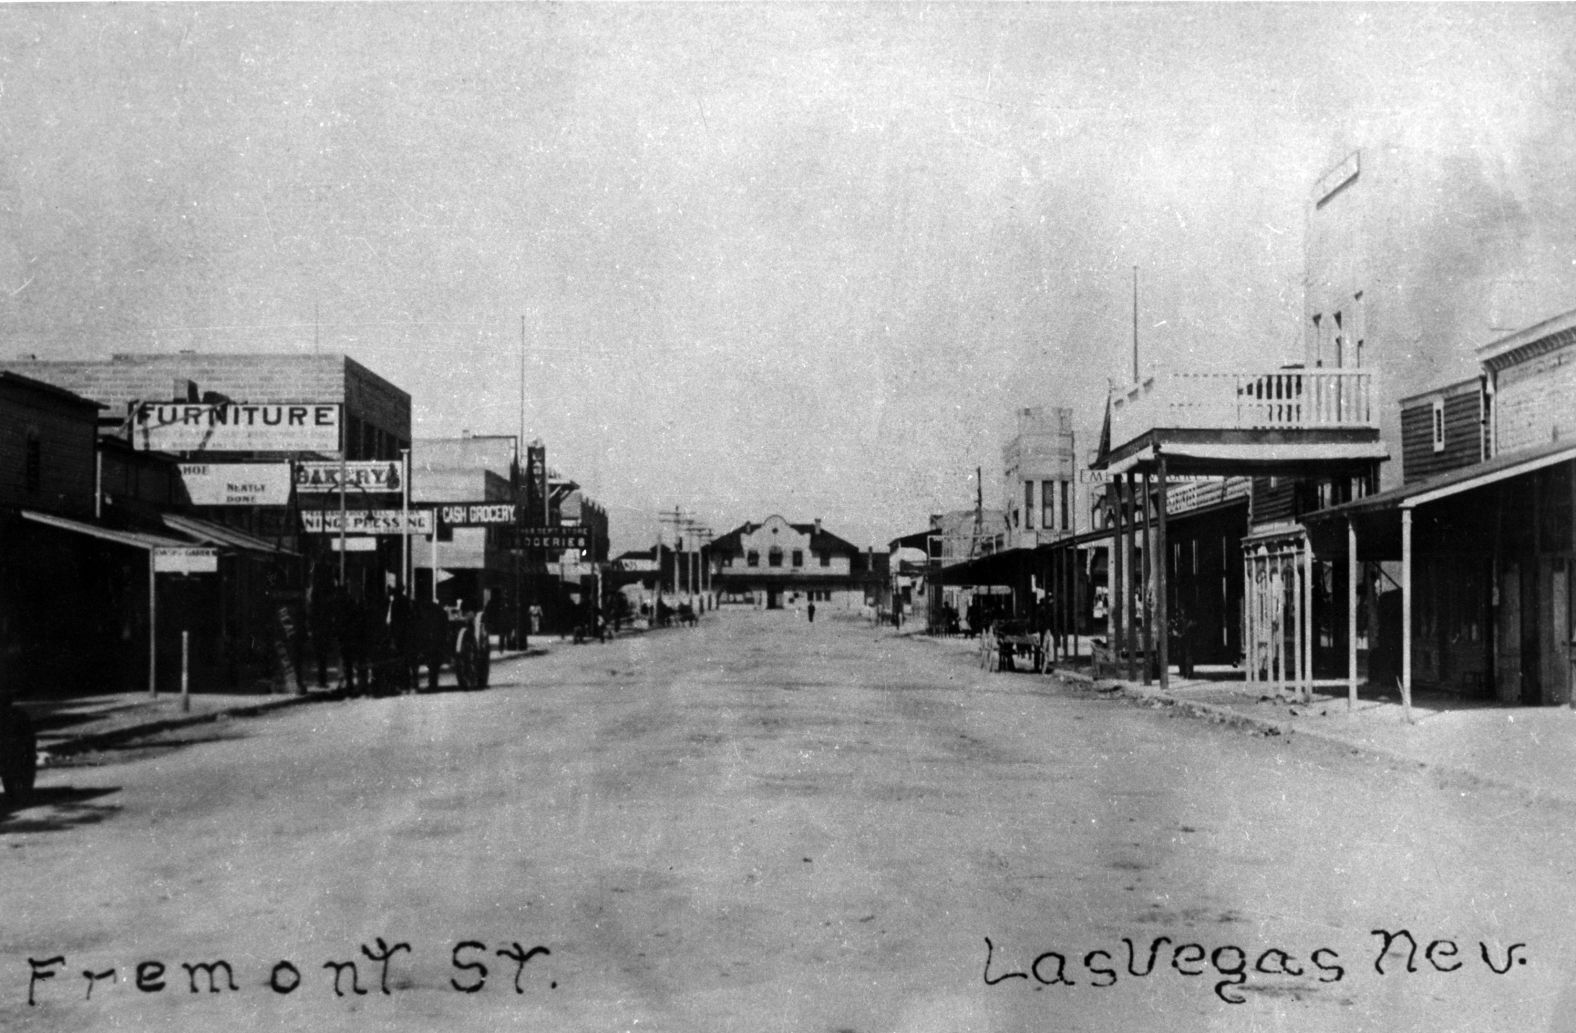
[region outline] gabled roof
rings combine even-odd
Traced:
[[[785,520],[788,526],[798,533],[808,537],[810,550],[817,553],[835,553],[858,554],[863,550],[834,534],[823,529],[817,531],[815,523],[792,523]],[[736,554],[742,551],[742,538],[753,533],[766,524],[762,522],[747,522],[714,539],[709,546],[710,551],[717,554]]]

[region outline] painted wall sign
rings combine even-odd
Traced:
[[[216,573],[218,569],[218,552],[216,548],[200,547],[162,547],[153,549],[153,568],[155,573],[179,573],[183,574]]]
[[[427,509],[412,509],[407,512],[397,509],[377,509],[373,510],[350,510],[344,513],[344,533],[363,535],[394,534],[431,534],[435,523],[432,511]],[[304,510],[300,513],[304,530],[308,533],[339,533],[341,529],[341,513],[337,510]]]
[[[254,505],[288,505],[291,483],[290,466],[286,463],[181,463],[178,467],[188,496],[193,505],[239,506]]]
[[[437,507],[440,521],[450,526],[478,526],[514,524],[519,514],[514,504],[504,503],[491,503],[489,504],[463,504],[441,505]]]
[[[174,452],[337,451],[340,443],[341,407],[338,403],[176,403],[136,402],[131,404],[132,443],[135,449]]]
[[[387,460],[345,462],[344,467],[345,486],[347,491],[367,493],[397,493],[403,490],[400,461]],[[337,492],[340,486],[341,464],[336,461],[300,461],[295,466],[295,483],[297,491],[303,493]]]

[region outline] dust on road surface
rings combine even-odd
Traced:
[[[42,775],[42,802],[0,822],[0,1026],[30,1030],[666,1030],[670,1031],[1473,1030],[1572,1029],[1571,809],[1448,780],[1305,740],[1289,743],[1109,701],[1049,678],[981,672],[962,651],[853,622],[749,611],[712,615],[700,629],[651,633],[498,665],[488,691],[324,704],[228,725],[208,740],[137,751]]]

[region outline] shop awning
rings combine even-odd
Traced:
[[[1401,555],[1401,514],[1562,463],[1576,461],[1576,442],[1563,441],[1517,451],[1325,509],[1303,514],[1302,519],[1320,555],[1342,555],[1346,552],[1348,520],[1355,526],[1359,543],[1359,555],[1362,560],[1393,560]]]
[[[1551,466],[1576,459],[1576,442],[1552,442],[1554,443],[1501,455],[1492,459],[1306,515],[1304,519],[1309,521],[1342,520],[1348,517],[1388,510],[1410,509]]]
[[[1023,578],[1026,569],[1032,561],[1034,550],[1027,548],[1015,548],[943,566],[940,571],[940,584],[953,586],[1014,585]]]
[[[34,511],[22,510],[21,517],[32,522],[122,545],[147,551],[159,548],[190,548],[192,542],[143,532],[115,529]]]
[[[162,520],[166,527],[173,531],[209,545],[272,557],[292,557],[298,555],[293,551],[243,531],[193,517],[170,514],[164,514]]]

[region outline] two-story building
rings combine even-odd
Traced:
[[[1482,375],[1409,397],[1400,406],[1403,449],[1402,484],[1371,496],[1309,515],[1307,522],[1321,548],[1333,552],[1345,545],[1361,562],[1390,565],[1396,572],[1381,591],[1360,601],[1360,621],[1375,641],[1369,676],[1400,681],[1408,695],[1413,685],[1519,704],[1571,703],[1576,694],[1571,667],[1576,620],[1571,603],[1576,567],[1576,423],[1567,400],[1576,389],[1576,310],[1501,337],[1477,350]]]
[[[104,525],[175,535],[219,550],[221,576],[170,581],[186,593],[183,616],[166,606],[161,628],[179,620],[193,625],[193,666],[221,672],[231,684],[264,667],[289,678],[306,652],[305,629],[322,623],[305,614],[314,586],[342,576],[362,595],[380,591],[403,570],[403,535],[373,519],[359,522],[391,532],[348,537],[336,526],[357,523],[364,510],[397,511],[401,504],[398,470],[410,440],[410,395],[347,356],[326,354],[124,354],[101,360],[12,360],[0,367],[72,392],[100,404],[97,499]],[[317,476],[343,462],[374,464],[394,474],[362,483],[349,493],[325,488]],[[161,680],[174,666],[159,662]],[[160,655],[171,649],[160,638]]]
[[[715,539],[705,551],[719,604],[746,603],[764,609],[798,608],[812,602],[829,609],[859,610],[879,591],[880,574],[865,562],[866,552],[823,528],[820,519],[810,523],[790,523],[778,514],[757,523],[746,523]]]

